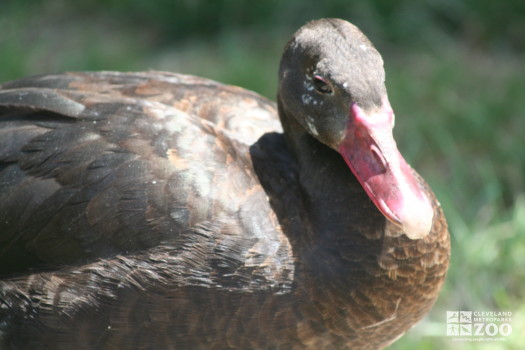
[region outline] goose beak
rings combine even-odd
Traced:
[[[427,235],[431,229],[434,212],[432,205],[426,194],[425,190],[412,169],[406,162],[398,150],[392,133],[394,122],[394,113],[386,97],[381,109],[370,112],[366,112],[355,103],[351,104],[346,135],[339,145],[338,150],[370,198],[376,206],[388,220],[401,227],[406,235],[412,239],[418,239]]]

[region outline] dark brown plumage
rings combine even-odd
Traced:
[[[444,281],[449,259],[449,236],[441,208],[425,182],[402,160],[387,137],[386,143],[378,137],[391,128],[394,119],[387,100],[381,57],[361,32],[346,21],[332,19],[312,22],[299,30],[288,44],[281,63],[278,108],[284,131],[282,135],[275,104],[254,93],[193,76],[157,72],[137,73],[72,73],[23,79],[0,85],[0,300],[0,349],[379,349],[394,341],[429,311]],[[377,128],[366,124],[378,116],[386,116]],[[359,146],[365,160],[354,155]],[[411,215],[414,207],[424,208]]]

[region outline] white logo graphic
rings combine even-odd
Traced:
[[[512,316],[512,312],[461,311],[446,311],[446,335],[452,337],[452,341],[489,341],[504,340],[504,337],[509,336],[512,332],[511,320]]]

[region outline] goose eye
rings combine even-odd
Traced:
[[[317,92],[325,94],[333,92],[331,88],[323,77],[316,75],[315,75],[313,79],[313,83],[316,90]]]

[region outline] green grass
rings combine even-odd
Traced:
[[[252,89],[274,99],[279,57],[282,48],[295,28],[310,18],[339,15],[355,21],[381,49],[386,65],[389,96],[396,113],[396,139],[403,154],[432,186],[443,206],[449,222],[452,239],[452,261],[446,285],[436,305],[427,318],[390,348],[399,349],[522,349],[525,339],[525,262],[525,79],[522,5],[518,2],[490,2],[465,1],[421,2],[401,1],[396,4],[377,1],[357,1],[347,8],[336,0],[325,5],[294,1],[285,4],[272,0],[254,12],[244,2],[220,1],[221,7],[210,7],[200,16],[200,7],[207,1],[164,3],[168,10],[155,6],[155,2],[132,1],[129,7],[120,0],[108,1],[105,9],[99,1],[79,1],[76,8],[64,0],[47,1],[6,1],[0,9],[0,81],[41,73],[74,70],[136,70],[159,69],[199,75]],[[505,343],[453,343],[445,335],[445,310],[513,311],[513,333]]]

